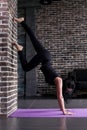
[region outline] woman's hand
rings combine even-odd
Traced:
[[[73,113],[68,110],[66,110],[62,113],[65,115],[72,115]]]

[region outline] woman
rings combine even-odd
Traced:
[[[51,65],[50,61],[51,59],[49,51],[44,48],[37,39],[34,35],[32,31],[26,24],[24,21],[24,18],[14,18],[14,21],[20,23],[30,37],[31,40],[35,50],[38,53],[30,60],[31,61],[27,63],[27,62],[22,52],[23,52],[23,46],[20,45],[16,43],[13,43],[13,44],[16,48],[18,52],[22,66],[24,71],[27,71],[25,72],[29,71],[34,68],[39,64],[41,63],[42,67],[41,65],[41,68],[40,68],[43,73],[45,77],[46,82],[52,85],[54,84],[56,87],[57,94],[57,98],[59,103],[60,109],[63,113],[64,115],[71,114],[72,114],[72,113],[65,109],[64,100],[62,93],[62,80],[59,76],[54,70]]]

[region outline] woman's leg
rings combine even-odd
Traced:
[[[39,64],[40,64],[41,60],[40,55],[36,54],[38,55],[35,55],[28,63],[27,60],[26,61],[25,57],[23,53],[23,46],[20,45],[16,43],[13,43],[13,44],[16,48],[18,52],[18,53],[21,63],[23,70],[27,72],[28,71],[32,70],[34,68]]]
[[[36,66],[40,64],[41,61],[40,60],[39,55],[35,55],[28,63],[24,56],[22,51],[18,51],[18,53],[21,63],[23,70],[27,72],[31,70],[36,67]]]
[[[64,100],[62,92],[62,85],[63,87],[62,79],[60,77],[56,77],[54,81],[56,86],[57,94],[57,98],[59,103],[60,109],[64,112],[62,113],[66,115],[67,114],[73,114],[70,112],[66,111],[64,103]]]
[[[19,23],[21,23],[22,26],[30,37],[30,38],[35,49],[38,54],[39,50],[41,53],[44,49],[45,51],[45,49],[38,40],[31,29],[30,28],[24,21],[24,18],[14,18],[15,21]]]

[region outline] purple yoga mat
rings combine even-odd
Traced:
[[[87,117],[87,109],[81,108],[77,108],[73,109],[68,109],[75,114],[71,115],[63,115],[61,111],[58,109],[19,109],[17,110],[8,117],[18,117],[16,118],[21,117]]]

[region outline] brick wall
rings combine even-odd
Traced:
[[[76,68],[86,68],[87,66],[87,42],[87,6],[86,8],[87,2],[84,0],[69,0],[61,1],[63,0],[59,1],[52,2],[52,4],[50,5],[46,5],[46,6],[38,4],[39,5],[30,3],[27,0],[23,5],[23,1],[22,3],[20,3],[21,12],[24,8],[25,9],[25,11],[28,6],[34,9],[35,13],[35,31],[36,35],[43,45],[45,47],[49,50],[52,55],[52,64],[56,71],[65,79],[68,73],[69,72]],[[37,69],[36,77],[38,85],[38,89],[37,91],[41,94],[47,93],[50,94],[55,94],[55,86],[49,86],[49,85],[45,83],[44,77],[40,70],[39,71],[40,65]],[[20,0],[19,0],[20,2],[22,1]]]
[[[11,44],[13,40],[17,41],[17,25],[13,23],[12,18],[17,15],[17,1],[15,0],[0,0],[0,115],[8,116],[11,113],[16,109],[17,109],[17,55],[16,50]]]
[[[63,0],[60,1],[52,2],[52,4],[48,6],[40,6],[42,7],[35,10],[36,22],[35,21],[36,27],[36,34],[38,38],[41,42],[42,41],[43,46],[47,48],[50,52],[52,55],[52,64],[56,71],[64,78],[66,77],[68,72],[71,71],[76,68],[86,68],[87,66],[87,5],[86,7],[87,3],[85,0],[62,1]],[[43,75],[38,68],[37,72],[38,80],[38,91],[41,93],[46,93],[51,94],[55,93],[55,86],[49,86],[49,85],[45,83]]]

